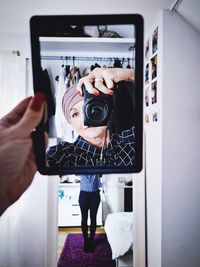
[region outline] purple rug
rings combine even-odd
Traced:
[[[112,259],[112,255],[110,246],[107,240],[106,234],[96,234],[94,241],[95,247],[95,251],[92,253],[85,253],[83,250],[83,239],[82,234],[68,234],[60,257],[58,263],[58,267],[115,267],[116,265],[115,261],[113,260]]]

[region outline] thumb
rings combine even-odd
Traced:
[[[17,135],[24,136],[29,136],[33,129],[38,125],[41,120],[43,116],[44,112],[45,95],[41,93],[37,93],[30,102],[24,114],[18,123],[12,127],[14,131]]]

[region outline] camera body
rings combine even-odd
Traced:
[[[98,126],[104,126],[108,125],[111,115],[113,107],[113,97],[110,95],[99,92],[100,93],[99,97],[89,93],[86,89],[84,85],[83,85],[84,105],[83,104],[84,121],[84,125],[97,127]]]

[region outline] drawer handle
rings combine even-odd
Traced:
[[[72,214],[72,216],[79,216],[79,214]]]
[[[72,206],[79,206],[79,204],[72,204]]]

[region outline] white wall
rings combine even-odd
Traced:
[[[28,266],[44,266],[45,260],[45,255],[44,251],[46,239],[46,234],[44,230],[46,228],[47,220],[47,212],[46,208],[47,204],[47,178],[37,175],[33,182],[31,186],[17,202],[10,207],[3,215],[0,219],[0,267],[9,267],[13,266],[17,267]],[[37,242],[39,238],[40,242]],[[42,190],[42,193],[39,191]]]
[[[133,248],[133,261],[134,267],[145,267],[146,261],[146,253],[145,244],[146,240],[145,225],[145,215],[146,217],[145,210],[145,172],[144,170],[138,174],[134,174],[133,179],[133,186],[134,190],[133,199],[133,214],[134,218],[133,229],[133,235],[134,239]]]
[[[154,30],[158,25],[158,102],[154,107],[146,108],[145,112],[149,114],[150,118],[150,122],[146,127],[146,145],[147,151],[146,158],[147,198],[148,206],[147,204],[148,244],[148,267],[195,267],[200,266],[200,233],[199,229],[200,221],[200,181],[199,177],[200,169],[199,159],[200,149],[200,136],[199,111],[200,93],[199,89],[200,63],[200,55],[199,51],[200,43],[200,34],[179,15],[165,10],[155,21],[151,28],[147,37],[152,36]],[[159,118],[158,124],[152,122],[152,113],[158,110]]]
[[[8,209],[5,212],[0,219],[0,267],[26,267],[45,266],[52,267],[56,266],[57,258],[57,252],[55,248],[57,245],[57,238],[56,234],[57,228],[57,209],[57,197],[58,193],[56,189],[57,179],[56,177],[41,176],[38,172],[32,184],[19,200]]]
[[[176,14],[165,12],[163,23],[164,27],[163,38],[163,73],[167,73],[163,78],[163,168],[162,173],[163,177],[162,194],[162,267],[190,267],[196,267],[200,266],[200,205],[200,166],[199,162],[200,146],[200,125],[199,121],[200,107],[200,92],[199,88],[200,66],[200,34],[191,27],[186,21]]]
[[[7,210],[0,219],[0,267],[25,267],[46,266],[50,267],[56,266],[56,261],[57,253],[55,249],[57,245],[56,233],[57,229],[57,189],[57,177],[51,177],[43,176],[37,173],[33,182],[27,191],[22,195],[20,199]],[[26,57],[30,58],[30,53],[29,36],[26,34],[0,34],[0,51],[6,51],[19,50],[24,62]],[[29,69],[29,77],[31,81],[31,69]],[[32,87],[30,83],[30,89],[29,91],[32,92]],[[24,73],[24,81],[25,79],[25,71]]]
[[[162,51],[163,42],[162,37],[163,33],[162,14],[160,13],[152,23],[148,31],[145,35],[145,45],[148,39],[149,41],[149,58],[145,59],[144,70],[147,63],[149,63],[149,83],[144,83],[144,93],[147,87],[149,90],[149,106],[144,108],[144,116],[148,115],[149,119],[147,124],[145,120],[145,154],[146,170],[145,174],[146,176],[146,180],[147,218],[147,260],[150,267],[161,267],[161,230],[162,224],[161,219],[162,203],[161,198],[162,200],[162,122],[163,124],[162,115],[162,101],[163,103],[162,94],[162,78],[163,74],[162,65],[163,64]],[[152,81],[151,76],[151,58],[157,54],[157,64],[158,62],[157,71],[157,103],[152,104],[151,95],[151,85]],[[158,49],[154,54],[152,51],[152,38],[154,31],[158,26]],[[152,117],[156,111],[158,115],[158,121],[154,123]]]

